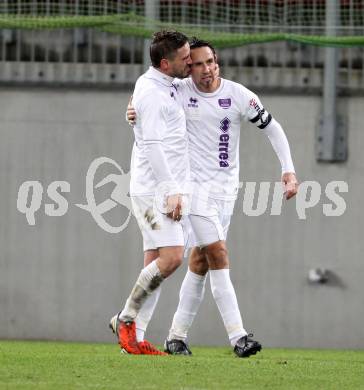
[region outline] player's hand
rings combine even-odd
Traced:
[[[282,183],[284,187],[284,193],[286,197],[286,200],[288,200],[297,194],[298,190],[299,183],[298,182],[295,173],[289,172],[287,172],[282,175]]]
[[[136,112],[132,104],[132,102],[133,96],[131,96],[128,103],[126,114],[126,118],[127,122],[131,125],[135,125],[136,121]]]
[[[219,78],[220,74],[220,69],[218,63],[215,64],[215,69],[213,69],[212,74],[213,78],[215,79]]]
[[[166,200],[167,216],[175,221],[180,221],[182,217],[182,195],[180,194],[175,194],[177,195],[172,195],[168,196]]]

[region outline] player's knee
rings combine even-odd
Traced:
[[[214,270],[219,269],[228,268],[229,266],[228,254],[226,246],[224,242],[219,241],[219,242],[211,244],[206,247],[206,251],[208,259],[209,267]]]
[[[209,266],[205,254],[199,253],[198,254],[192,255],[189,260],[189,267],[191,271],[199,275],[204,275],[208,272]]]
[[[174,272],[182,263],[183,259],[183,253],[175,252],[169,254],[164,258],[163,265],[163,275],[167,277],[168,276]]]
[[[166,271],[168,275],[172,274],[182,263],[182,260],[179,260],[175,259],[169,263],[167,267]]]
[[[202,276],[207,274],[206,273],[208,272],[209,268],[209,266],[207,262],[202,262],[204,263],[198,263],[193,265],[189,267],[191,271],[197,274]]]
[[[183,260],[183,255],[181,255],[177,254],[173,256],[170,261],[171,265],[174,269],[174,270],[176,269],[182,264]]]

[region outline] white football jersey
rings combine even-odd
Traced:
[[[191,78],[182,80],[174,81],[178,91],[178,96],[186,114],[190,160],[191,178],[194,191],[207,191],[209,196],[216,199],[236,199],[239,182],[239,144],[241,124],[242,120],[249,121],[255,124],[258,128],[263,129],[270,123],[272,117],[263,107],[259,99],[253,92],[241,85],[223,78],[219,87],[214,93],[204,93],[198,90]]]
[[[176,99],[176,88],[172,84],[173,79],[150,66],[148,71],[138,78],[133,95],[133,105],[137,114],[137,121],[134,127],[135,141],[132,152],[131,169],[130,195],[134,196],[143,195],[154,195],[159,182],[153,173],[151,165],[146,156],[144,150],[145,145],[156,143],[161,145],[174,180],[182,190],[188,185],[189,175],[188,138],[186,130],[186,118],[182,107]]]

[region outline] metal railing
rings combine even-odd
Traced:
[[[124,37],[91,29],[35,30],[0,30],[0,81],[10,83],[14,82],[27,83],[63,83],[120,85],[133,83],[143,68],[143,57],[144,43],[142,39],[133,37]],[[305,0],[294,2],[287,0],[266,1],[266,0],[222,1],[193,0],[189,1],[161,0],[154,2],[161,20],[173,23],[189,23],[206,26],[212,29],[246,32],[275,32],[280,30],[307,33],[311,32],[324,33],[325,24],[325,9],[323,0]],[[224,49],[219,51],[219,59],[224,73],[250,86],[264,85],[274,88],[314,88],[321,87],[324,56],[324,48],[286,42],[275,42],[264,44],[255,44],[233,49]],[[120,1],[92,0],[58,1],[48,0],[42,1],[4,0],[0,6],[0,13],[24,13],[50,15],[66,13],[73,9],[74,14],[102,14],[131,12],[144,15],[146,9],[144,0]],[[339,59],[339,74],[338,87],[352,91],[364,91],[364,47],[338,49]],[[355,34],[364,32],[364,0],[346,0],[340,2],[340,20],[337,28],[344,34]],[[295,8],[288,7],[296,2]]]

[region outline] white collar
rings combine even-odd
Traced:
[[[163,84],[163,85],[170,86],[171,86],[174,79],[174,77],[169,76],[163,73],[157,69],[152,66],[150,66],[148,70],[145,74],[146,77],[152,79],[156,80]]]

